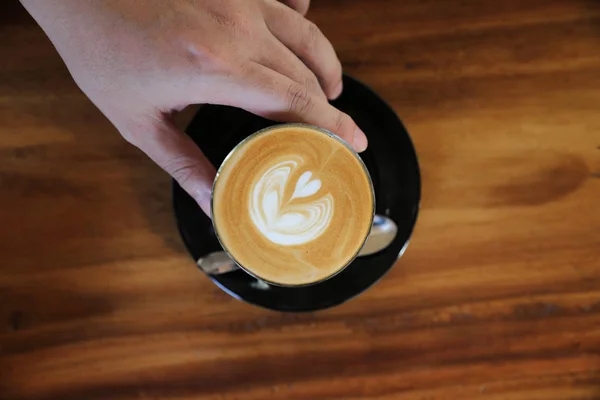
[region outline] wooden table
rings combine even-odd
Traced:
[[[366,81],[394,106],[414,138],[422,166],[423,202],[416,232],[406,254],[383,281],[357,299],[330,311],[295,315],[270,312],[249,306],[224,294],[194,267],[180,242],[171,213],[168,177],[124,140],[76,87],[48,39],[14,0],[4,1],[0,7],[0,396],[1,400],[43,399],[464,399],[600,399],[600,2],[593,0],[389,0],[315,1],[310,15],[333,41],[347,71]]]

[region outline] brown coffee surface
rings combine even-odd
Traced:
[[[358,158],[344,143],[322,132],[307,127],[283,126],[254,136],[244,143],[224,161],[214,187],[213,198],[213,219],[220,241],[234,259],[253,275],[273,283],[285,285],[302,285],[322,280],[336,273],[351,261],[360,249],[371,228],[374,200],[368,176]]]

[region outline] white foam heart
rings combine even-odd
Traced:
[[[251,218],[258,230],[269,240],[279,245],[297,245],[306,243],[317,238],[326,230],[333,216],[334,206],[333,197],[329,193],[315,199],[303,201],[298,200],[310,197],[318,193],[322,186],[321,179],[311,179],[313,174],[310,170],[302,173],[296,182],[292,196],[284,203],[284,196],[285,190],[290,183],[290,177],[302,163],[301,159],[290,157],[290,160],[281,162],[268,169],[256,182],[250,196],[248,205]]]
[[[306,171],[301,175],[296,184],[295,190],[291,198],[298,198],[307,197],[315,194],[320,188],[322,184],[320,180],[318,179],[311,181],[312,173],[311,171]]]

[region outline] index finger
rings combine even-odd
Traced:
[[[241,96],[233,105],[243,108],[253,113],[276,121],[295,122],[300,122],[322,127],[334,133],[346,141],[358,152],[364,151],[368,144],[366,136],[350,116],[335,108],[325,100],[312,94],[306,87],[275,71],[258,64],[253,64],[248,70],[250,76],[246,80],[252,84],[251,91],[256,93],[252,96]]]

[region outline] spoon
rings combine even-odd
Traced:
[[[359,252],[358,257],[374,254],[386,248],[392,242],[396,235],[398,229],[395,223],[389,218],[379,215],[375,215],[371,231],[365,243]],[[228,273],[239,269],[238,265],[223,251],[218,251],[201,258],[197,261],[197,265],[206,273],[212,275],[218,275]]]

